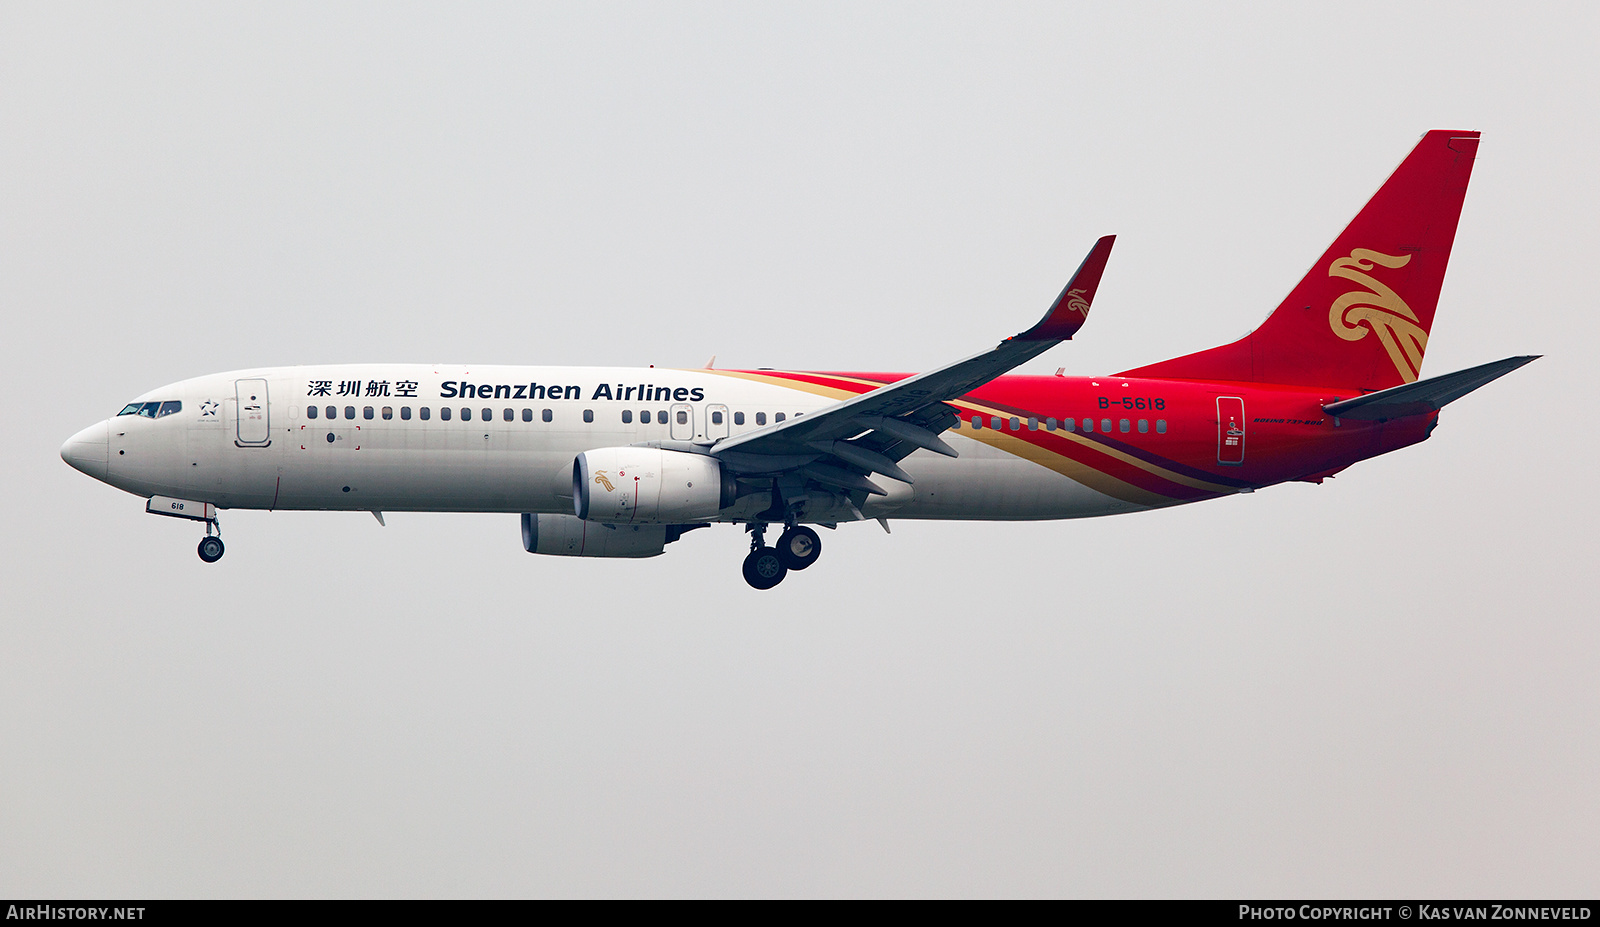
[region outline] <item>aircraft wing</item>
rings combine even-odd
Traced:
[[[1350,399],[1324,404],[1323,411],[1332,416],[1362,420],[1391,419],[1437,411],[1445,405],[1534,360],[1540,356],[1516,356],[1451,373],[1412,382]]]
[[[1115,238],[1109,235],[1098,240],[1044,317],[1031,328],[999,343],[992,349],[851,398],[824,409],[717,443],[709,452],[737,473],[752,475],[797,472],[826,484],[884,495],[884,491],[865,477],[877,472],[908,483],[913,480],[896,462],[921,447],[952,457],[958,454],[937,436],[957,421],[956,412],[943,402],[962,396],[1070,338],[1084,323]]]

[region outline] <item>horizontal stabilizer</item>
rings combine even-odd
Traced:
[[[1384,420],[1435,412],[1447,404],[1538,358],[1534,355],[1512,357],[1436,377],[1421,380],[1354,398],[1323,405],[1323,411],[1331,416],[1361,420]]]

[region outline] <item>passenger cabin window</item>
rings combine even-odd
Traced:
[[[345,419],[354,420],[356,416],[356,411],[354,406],[347,406],[344,410]]]
[[[1158,434],[1165,434],[1167,431],[1167,421],[1163,419],[1158,419],[1156,422],[1156,430]]]
[[[443,421],[450,421],[452,416],[451,408],[447,407],[442,407],[440,411],[440,419]]]
[[[1076,426],[1076,419],[1069,418],[1062,421],[1064,430],[1071,432],[1075,430]]]
[[[363,410],[363,418],[366,420],[373,420],[375,413],[374,407],[367,406]]]
[[[652,413],[648,410],[642,410],[640,413],[640,422],[643,424],[650,424],[652,421]]]
[[[468,407],[462,407],[460,410],[460,416],[462,421],[472,421],[472,410]]]
[[[755,423],[759,426],[764,426],[767,420],[767,416],[765,412],[757,412],[755,415]]]
[[[1009,418],[1009,426],[1011,431],[1016,432],[1021,431],[1021,423],[1019,418],[1015,416]]]
[[[393,407],[386,406],[382,408],[381,412],[383,420],[392,420],[393,416]]]
[[[1031,431],[1037,431],[1040,423],[1037,417],[1030,417],[1028,420],[1028,429]]]
[[[487,422],[492,421],[493,417],[492,409],[488,408],[483,408],[481,411],[481,420]]]
[[[1094,433],[1094,420],[1090,418],[1085,418],[1083,421],[1083,427],[1082,429],[1084,433]]]
[[[523,422],[531,422],[533,419],[533,413],[531,408],[523,408],[521,416]]]
[[[512,408],[507,407],[503,411],[503,421],[510,422],[514,421],[515,414]]]
[[[774,413],[774,422],[782,422],[786,420],[786,414],[782,412]]]
[[[553,421],[553,411],[547,408],[542,410],[542,421],[548,423]]]
[[[584,409],[582,418],[585,423],[593,423],[594,419],[594,414],[592,409]]]
[[[410,407],[401,407],[400,416],[402,420],[410,420],[412,416],[412,411]]]
[[[1045,419],[1045,426],[1047,431],[1053,432],[1058,428],[1058,423],[1056,419],[1051,417]]]
[[[1119,420],[1119,431],[1122,433],[1129,433],[1131,428],[1131,424],[1129,419],[1124,418]]]
[[[687,411],[679,410],[676,415],[677,423],[681,425],[688,423],[688,415]]]
[[[712,412],[712,423],[720,426],[723,422],[723,414],[720,410]]]
[[[633,414],[632,410],[623,410],[621,414],[621,421],[625,424],[631,424],[633,420]]]
[[[419,416],[421,420],[426,421],[430,419],[431,415],[431,411],[430,407],[420,407],[419,412]]]
[[[325,416],[329,419],[337,419],[337,408],[332,405],[325,407]]]
[[[314,406],[308,406],[306,410],[307,419],[318,419],[318,407]]]
[[[1100,424],[1102,433],[1110,433],[1112,430],[1112,421],[1108,418],[1106,419],[1102,419]]]
[[[1003,423],[1001,418],[997,416],[991,417],[990,427],[995,430],[1003,430]]]
[[[745,412],[739,411],[734,413],[733,418],[734,425],[739,425],[741,426],[745,424]]]
[[[1142,434],[1148,433],[1149,429],[1149,421],[1145,419],[1140,419],[1138,422],[1138,431]]]
[[[981,430],[983,427],[983,420],[981,416],[974,416],[971,421],[971,423],[973,430]]]

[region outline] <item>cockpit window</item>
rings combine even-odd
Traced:
[[[182,410],[182,403],[178,401],[154,401],[156,402],[133,403],[127,405],[119,412],[117,416],[136,415],[149,418],[158,418],[178,413]]]
[[[118,415],[139,415],[145,417],[154,418],[158,417],[158,411],[162,404],[161,402],[147,402],[145,403],[133,403],[126,406]]]

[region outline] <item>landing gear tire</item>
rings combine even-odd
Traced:
[[[778,552],[773,548],[763,546],[752,551],[743,561],[743,576],[752,587],[762,590],[773,588],[781,582],[787,574],[788,570]]]
[[[221,559],[224,553],[224,545],[220,537],[208,536],[201,540],[198,547],[198,555],[205,563],[213,563]]]
[[[775,549],[787,570],[803,570],[817,561],[821,551],[820,538],[814,530],[803,526],[796,526],[782,532]]]

